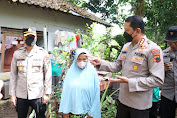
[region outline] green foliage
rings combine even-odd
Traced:
[[[87,0],[66,0],[82,8],[87,10],[91,10],[94,13],[99,13],[103,16],[100,17],[104,20],[108,20],[108,22],[113,23],[115,23],[121,26],[124,22],[124,20],[127,15],[128,14],[123,14],[124,11],[125,13],[125,9],[124,9],[120,7],[126,5],[125,0],[88,0],[88,2],[85,1]]]
[[[177,5],[177,1],[175,0],[150,0],[144,5],[146,6],[145,13],[145,17],[147,18],[146,27],[146,33],[150,39],[151,39],[157,43],[157,44],[162,45],[160,44],[164,45],[164,38],[166,34],[167,30],[169,27],[177,24]]]
[[[117,109],[115,108],[117,108],[115,104],[115,102],[112,98],[111,96],[119,90],[119,88],[112,93],[108,96],[107,97],[107,93],[110,82],[109,82],[103,94],[100,102],[101,108],[101,117],[104,118],[112,118],[116,117]]]

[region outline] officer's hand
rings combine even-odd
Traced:
[[[167,62],[169,63],[165,63],[164,66],[165,71],[167,71],[171,70],[173,65],[172,62]]]
[[[114,80],[117,80],[113,82],[124,83],[128,83],[128,78],[123,76],[115,75],[117,79]],[[111,79],[110,80],[111,82]]]
[[[11,96],[11,104],[14,106],[16,106],[16,102],[17,102],[16,96]]]
[[[45,104],[49,101],[49,95],[45,94],[42,96],[42,103]]]
[[[92,56],[91,56],[85,55],[90,58],[91,59],[89,59],[91,64],[94,66],[101,65],[101,60],[99,58]]]

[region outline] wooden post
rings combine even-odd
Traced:
[[[5,32],[4,34],[3,32],[3,37],[1,51],[1,72],[5,71],[4,70],[4,62],[5,50],[6,36]]]

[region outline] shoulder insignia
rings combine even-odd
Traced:
[[[158,49],[155,49],[151,50],[151,51],[154,57],[154,62],[158,63],[159,62],[161,61],[160,54],[160,50]]]
[[[145,39],[143,38],[139,41],[139,45],[142,45],[145,41]]]

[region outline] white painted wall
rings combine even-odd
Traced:
[[[8,3],[8,0],[0,0],[0,26],[3,27],[16,28],[21,29],[31,27],[37,27],[35,28],[39,31],[43,31],[43,29],[45,26],[46,25],[47,26],[48,36],[48,50],[52,50],[54,46],[55,35],[55,31],[58,30],[73,31],[73,33],[75,29],[80,29],[84,31],[85,31],[85,24],[88,23],[90,24],[91,22],[90,20],[75,16],[65,13],[59,11],[51,10],[45,8],[45,9],[38,7],[37,9],[34,5],[30,5],[28,6],[25,4],[21,4],[11,3],[13,4]]]

